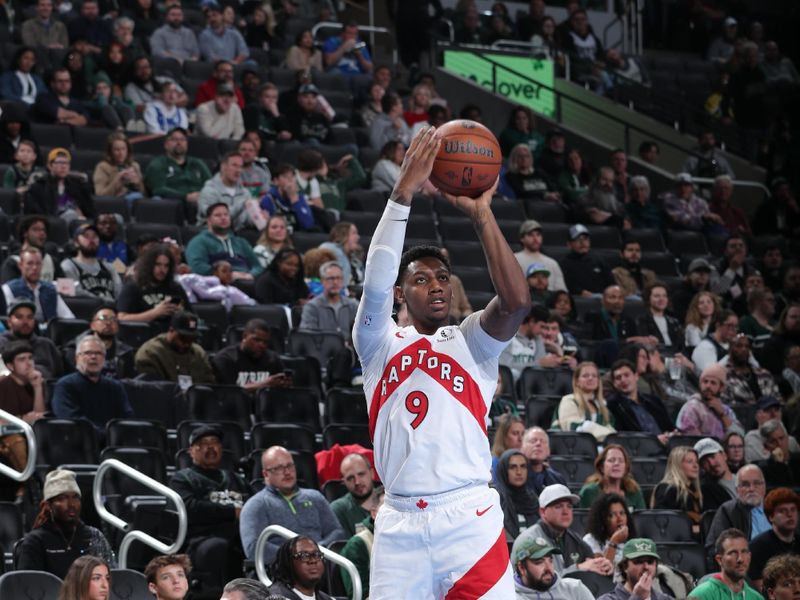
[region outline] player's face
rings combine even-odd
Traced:
[[[186,595],[188,591],[188,580],[183,568],[180,565],[174,564],[158,569],[155,579],[155,583],[148,583],[148,590],[159,600],[182,600]]]
[[[560,530],[565,530],[569,528],[573,521],[573,505],[571,499],[563,499],[552,503],[541,510],[541,516],[545,522],[553,528]]]
[[[398,301],[405,301],[413,324],[421,333],[431,334],[448,320],[452,295],[449,270],[439,259],[432,257],[423,257],[409,264],[401,287],[397,289],[399,293]]]

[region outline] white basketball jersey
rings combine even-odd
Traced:
[[[380,344],[372,346],[370,356],[361,356],[371,435],[374,443],[375,466],[388,493],[401,496],[432,495],[490,481],[491,458],[486,430],[486,418],[496,386],[498,373],[498,357],[507,343],[496,340],[481,329],[479,312],[471,315],[459,326],[444,326],[431,335],[421,335],[412,327],[399,328],[395,325],[383,328]]]

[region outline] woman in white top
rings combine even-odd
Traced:
[[[38,95],[46,91],[46,87],[43,81],[34,71],[36,63],[36,56],[33,48],[24,46],[16,52],[7,71],[0,78],[0,94],[4,99],[22,102],[28,105],[33,105]]]
[[[188,129],[188,116],[186,110],[178,106],[179,93],[176,85],[172,82],[164,82],[160,87],[160,99],[147,103],[143,115],[147,128],[148,133],[164,134],[177,127]]]
[[[373,168],[371,177],[372,183],[371,189],[375,191],[390,192],[393,188],[395,182],[399,176],[400,172],[400,166],[405,155],[405,145],[399,141],[389,141],[381,148],[380,157]]]
[[[719,298],[711,292],[705,291],[697,293],[690,303],[686,313],[685,344],[688,347],[695,347],[709,334],[709,328],[714,316],[721,308],[721,304]]]
[[[295,71],[304,71],[312,68],[318,71],[323,71],[322,57],[322,53],[319,48],[315,47],[313,35],[310,30],[306,29],[298,33],[295,39],[295,44],[289,48],[286,58],[286,67]]]
[[[600,495],[591,506],[587,520],[587,532],[582,539],[595,553],[603,556],[615,565],[622,559],[622,550],[626,541],[637,537],[634,528],[634,522],[623,498],[619,494],[611,493]]]
[[[609,412],[603,397],[602,386],[597,367],[594,362],[582,362],[577,365],[573,373],[573,394],[565,395],[560,402],[553,420],[552,428],[564,431],[575,431],[591,433],[600,442],[604,441],[606,436],[616,431],[613,426],[613,417]]]

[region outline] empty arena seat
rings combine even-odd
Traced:
[[[98,464],[98,442],[96,432],[91,422],[85,419],[42,418],[34,422],[33,429],[38,444],[37,459],[37,464],[46,465],[51,468],[64,463],[87,464]]]
[[[319,394],[315,389],[291,387],[293,388],[262,388],[257,394],[255,404],[256,421],[279,423],[291,423],[306,426],[316,433],[321,431],[321,426],[319,410]]]
[[[62,580],[49,572],[20,570],[3,574],[0,578],[0,598],[7,599],[39,598],[48,600],[57,598],[62,584]]]
[[[551,450],[551,454],[556,455],[596,457],[597,453],[597,441],[593,435],[584,432],[568,431],[550,431],[548,434]]]
[[[282,446],[290,450],[314,452],[318,449],[314,433],[310,428],[300,425],[288,423],[274,423],[258,422],[251,428],[251,444],[254,449],[265,449],[275,445]]]
[[[693,542],[692,522],[686,514],[676,510],[654,509],[636,510],[633,515],[637,533],[641,537],[648,538],[658,542]]]
[[[233,386],[205,384],[203,385],[194,385],[187,390],[186,395],[187,408],[191,419],[198,421],[231,421],[239,424],[243,430],[249,431],[252,425],[252,396],[240,386]]]

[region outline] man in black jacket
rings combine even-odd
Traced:
[[[714,545],[716,540],[723,531],[730,528],[735,528],[745,533],[749,541],[771,528],[766,516],[763,505],[766,489],[765,480],[761,469],[755,465],[744,465],[735,475],[736,499],[730,500],[722,504],[717,511],[705,539],[706,543],[707,563],[714,564],[715,549]]]
[[[249,485],[233,471],[221,468],[223,432],[211,425],[203,425],[192,431],[189,440],[189,451],[193,463],[191,467],[177,471],[170,481],[169,486],[179,493],[185,505],[188,518],[188,528],[186,538],[186,548],[194,566],[193,574],[206,581],[219,592],[226,581],[240,574],[244,555],[239,536],[238,521],[241,509],[251,492]]]
[[[736,498],[736,490],[734,477],[728,466],[724,449],[714,438],[704,438],[695,443],[694,449],[697,453],[702,470],[701,486],[703,497],[703,510],[717,510],[723,503]]]
[[[641,431],[651,433],[657,436],[660,442],[666,446],[669,437],[674,433],[675,427],[665,407],[657,397],[639,392],[637,387],[639,377],[634,365],[630,361],[622,359],[617,361],[612,365],[611,370],[613,392],[606,398],[609,411],[614,415],[617,431]]]
[[[568,235],[569,240],[567,244],[571,251],[561,262],[562,269],[568,290],[573,295],[589,296],[600,293],[615,282],[610,269],[600,260],[590,255],[591,243],[589,230],[583,224],[577,224],[570,227]]]
[[[92,188],[85,175],[78,173],[70,173],[71,155],[69,151],[63,148],[55,148],[48,153],[47,166],[49,173],[37,179],[30,186],[24,199],[23,210],[24,214],[56,215],[67,223],[79,219],[93,219],[95,215],[95,209],[92,197]]]

